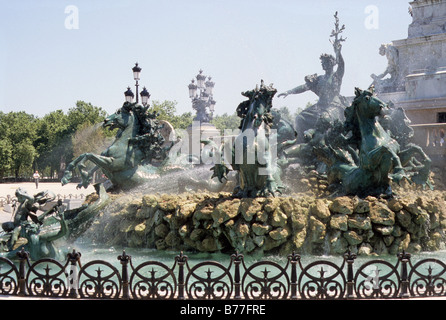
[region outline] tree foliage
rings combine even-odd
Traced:
[[[6,113],[0,112],[0,178],[5,176],[28,177],[37,169],[43,172],[45,176],[53,177],[54,174],[59,174],[64,169],[65,163],[71,161],[73,157],[73,137],[79,128],[84,128],[86,124],[90,126],[102,122],[108,114],[103,109],[81,101],[77,101],[76,106],[70,109],[67,114],[60,110],[52,111],[40,119],[23,111]]]
[[[70,108],[67,115],[68,119],[69,129],[70,134],[72,134],[78,129],[85,123],[90,123],[88,124],[92,125],[105,121],[103,120],[107,117],[107,113],[100,107],[93,106],[91,103],[87,103],[82,101],[76,101],[76,107]]]
[[[221,133],[223,135],[225,129],[229,129],[233,130],[238,129],[240,125],[241,119],[242,118],[238,117],[236,113],[229,115],[225,113],[221,115],[216,115],[211,121],[211,122]]]
[[[56,110],[44,116],[38,123],[37,133],[38,137],[35,144],[37,151],[39,155],[36,162],[36,165],[41,171],[46,170],[46,175],[52,177],[56,173],[61,170],[61,164],[64,163],[65,154],[68,149],[69,151],[70,141],[68,117],[64,114],[62,110]]]
[[[176,111],[177,102],[168,100],[161,102],[154,100],[151,106],[148,111],[151,112],[155,111],[159,114],[158,119],[167,121],[176,129],[187,129],[187,127],[191,125],[193,120],[193,116],[191,112],[186,112],[180,115],[176,115],[177,109]]]
[[[16,112],[2,113],[0,116],[1,137],[2,143],[6,148],[5,153],[2,152],[4,156],[10,154],[10,159],[4,159],[1,157],[3,161],[0,165],[4,169],[1,171],[5,171],[4,168],[9,168],[16,177],[26,171],[32,170],[33,164],[37,154],[34,144],[37,136],[37,120],[34,116],[22,111],[23,112]]]
[[[0,177],[2,177],[6,175],[11,170],[12,166],[12,146],[9,140],[5,139],[2,135],[2,138],[0,138]]]
[[[106,132],[99,124],[93,125],[87,122],[85,122],[77,129],[72,138],[73,150],[73,158],[77,157],[82,154],[88,152],[100,154],[104,150],[111,144],[113,139],[106,136]]]

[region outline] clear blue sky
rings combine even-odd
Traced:
[[[22,110],[40,117],[59,108],[65,111],[75,106],[76,100],[82,100],[103,108],[110,114],[122,105],[127,86],[135,87],[131,69],[137,61],[142,68],[140,84],[147,87],[153,100],[177,100],[177,113],[192,111],[187,86],[200,68],[215,81],[214,96],[217,114],[233,113],[238,104],[245,99],[240,93],[252,89],[263,79],[282,92],[303,83],[306,75],[315,73],[322,74],[319,57],[323,53],[333,53],[329,38],[334,22],[333,14],[337,10],[341,23],[347,27],[342,36],[347,38],[342,50],[347,65],[341,93],[351,97],[355,86],[365,88],[371,83],[370,73],[382,73],[388,61],[378,54],[380,44],[406,38],[408,26],[412,20],[408,12],[409,0],[314,0],[310,1],[292,0],[133,0],[129,1],[117,0],[23,0],[9,1],[1,0],[0,27],[0,110],[5,112]],[[291,111],[304,107],[308,101],[314,102],[318,97],[310,93],[273,99],[276,107],[287,105]],[[65,22],[70,16],[65,10],[70,4],[78,8],[78,29],[68,29]],[[365,12],[368,6],[378,9],[378,24],[370,28],[370,13]]]

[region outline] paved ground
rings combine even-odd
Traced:
[[[58,182],[56,183],[40,182],[37,189],[34,182],[19,182],[17,183],[0,183],[0,197],[3,196],[9,195],[13,196],[17,188],[22,188],[26,190],[31,195],[44,190],[49,190],[57,194],[66,195],[72,194],[73,195],[78,195],[82,194],[86,195],[91,193],[95,191],[93,186],[91,185],[86,189],[84,188],[80,189],[76,189],[77,183],[70,183],[64,186],[63,186]]]

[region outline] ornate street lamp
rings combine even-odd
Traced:
[[[208,102],[210,103],[209,105],[209,109],[211,113],[212,115],[215,110],[215,107],[216,101],[212,99]]]
[[[194,99],[196,96],[197,88],[197,84],[196,86],[195,81],[193,78],[191,81],[191,85],[190,83],[188,87],[189,89],[189,95],[191,99]]]
[[[140,80],[140,73],[142,69],[138,66],[138,63],[135,63],[135,66],[132,68],[134,79],[135,80],[137,81]]]
[[[141,95],[141,101],[144,107],[145,106],[148,104],[149,97],[150,99],[150,94],[146,89],[144,86],[143,90],[140,95]]]
[[[135,88],[136,86],[136,103],[138,103],[138,86],[139,86],[138,82],[140,79],[140,73],[142,69],[138,66],[138,63],[135,63],[135,66],[132,68],[134,80],[136,81]]]
[[[133,77],[136,83],[135,85],[136,89],[136,103],[140,102],[139,101],[138,96],[138,91],[139,85],[138,81],[140,80],[140,75],[142,68],[138,66],[138,63],[135,63],[135,65],[132,69],[133,73]],[[141,96],[142,103],[145,107],[148,103],[148,102],[150,95],[145,86],[143,90],[140,94]],[[129,86],[127,90],[124,94],[125,94],[125,100],[128,102],[132,102],[135,96],[131,90]]]
[[[215,83],[211,81],[211,77],[210,76],[206,82],[206,77],[201,69],[196,77],[197,84],[193,78],[188,86],[189,90],[189,96],[192,101],[192,105],[193,109],[195,109],[197,113],[194,119],[196,121],[205,122],[209,122],[212,120],[216,102],[213,98],[213,90]],[[209,108],[210,114],[205,110]]]
[[[134,95],[129,86],[127,89],[128,90],[124,92],[125,97],[125,101],[131,103],[133,101]]]
[[[204,82],[206,78],[206,76],[202,75],[203,70],[199,70],[199,74],[196,76],[198,87],[199,89],[203,89],[204,87]]]
[[[213,78],[209,77],[208,76],[208,81],[205,82],[205,87],[206,87],[205,91],[208,95],[212,95],[212,93],[215,83],[210,80]]]

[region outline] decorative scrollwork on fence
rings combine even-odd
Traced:
[[[28,252],[23,248],[17,254],[19,266],[7,258],[0,257],[0,295],[38,296],[64,298],[123,299],[150,299],[154,300],[177,299],[257,299],[347,299],[446,296],[446,263],[436,259],[424,259],[412,266],[411,255],[404,252],[397,254],[398,260],[396,264],[383,260],[369,260],[358,267],[355,272],[356,255],[350,252],[344,255],[344,260],[340,266],[331,261],[319,260],[303,266],[300,254],[293,253],[287,256],[285,266],[278,262],[268,260],[256,262],[247,267],[243,254],[232,254],[228,268],[216,261],[207,261],[196,263],[191,267],[188,257],[181,252],[175,259],[172,267],[157,261],[146,261],[134,268],[130,256],[124,252],[118,258],[121,264],[120,270],[110,263],[102,260],[94,260],[81,267],[81,253],[74,251],[67,255],[65,266],[55,260],[47,258],[38,260],[31,265]]]
[[[176,278],[173,272],[169,267],[162,263],[154,261],[149,261],[139,265],[132,273],[129,281],[132,297],[136,299],[172,299],[175,295],[177,287],[177,283]]]
[[[210,261],[206,262],[200,263],[189,269],[186,279],[186,283],[187,293],[190,298],[197,299],[227,299],[231,297],[233,285],[233,279],[229,271],[229,269],[217,262]]]
[[[285,268],[279,265],[278,263],[270,261],[264,261],[255,263],[245,270],[242,280],[242,286],[245,299],[284,299],[288,297],[290,285],[290,280]]]
[[[442,261],[435,259],[426,259],[421,261],[420,261],[413,266],[409,274],[410,292],[412,296],[442,296],[446,295],[446,278],[445,280],[446,265]]]
[[[357,271],[355,275],[356,293],[357,297],[362,298],[392,298],[397,297],[398,293],[399,293],[401,280],[397,268],[387,261],[375,260],[363,264]]]
[[[298,284],[299,291],[303,299],[330,299],[343,298],[344,296],[346,285],[346,279],[342,270],[344,265],[344,264],[340,267],[333,263],[328,261],[317,261],[310,264],[303,269],[299,277]]]
[[[18,271],[14,264],[8,259],[0,257],[0,295],[13,295],[17,294],[18,290],[18,285],[17,281],[18,277]]]
[[[26,279],[27,279],[27,288],[30,296],[57,297],[65,297],[67,293],[66,279],[67,279],[64,266],[56,260],[48,258],[45,258],[37,261],[30,266]]]
[[[121,290],[121,277],[119,271],[111,264],[105,261],[99,260],[95,260],[88,263],[82,267],[78,275],[79,283],[79,293],[82,298],[118,298]]]

